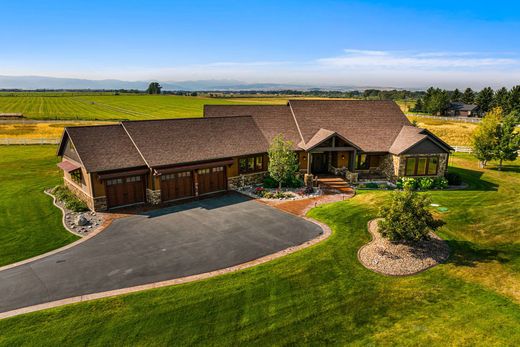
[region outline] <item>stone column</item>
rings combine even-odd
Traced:
[[[313,175],[311,174],[305,174],[304,177],[304,183],[306,187],[311,188],[313,187]]]

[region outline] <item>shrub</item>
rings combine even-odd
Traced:
[[[378,185],[378,188],[381,189],[386,189],[388,188],[387,184],[383,183],[382,183]]]
[[[285,199],[290,197],[291,195],[287,193],[285,193],[281,191],[277,191],[273,194],[273,198],[278,199]]]
[[[297,194],[302,195],[308,195],[313,193],[314,192],[314,188],[312,187],[306,187],[299,189],[297,192]]]
[[[462,184],[462,180],[461,176],[457,173],[453,172],[448,172],[445,176],[445,177],[447,180],[449,185],[460,185]]]
[[[268,188],[277,188],[279,183],[270,176],[266,176],[263,181],[263,187]]]
[[[283,186],[290,188],[298,188],[303,187],[304,183],[299,177],[295,176],[291,176],[290,178],[283,182]]]
[[[444,189],[448,187],[448,181],[446,178],[442,177],[436,177],[434,181],[434,187],[440,189]]]
[[[418,180],[418,187],[422,190],[428,190],[432,188],[434,184],[434,180],[433,179],[428,177],[425,177]]]
[[[368,188],[373,189],[377,189],[379,187],[377,183],[369,182],[365,184],[365,187]]]
[[[399,189],[403,189],[403,182],[402,178],[399,178],[396,183],[396,188]]]
[[[76,197],[68,188],[63,185],[55,187],[52,191],[57,200],[62,202],[64,204],[65,208],[70,210],[74,212],[81,212],[89,210],[85,202]]]
[[[257,187],[256,189],[255,187],[254,194],[260,197],[264,197],[264,196],[267,191],[262,187]]]
[[[417,181],[415,178],[403,178],[402,181],[402,185],[403,189],[406,189],[413,190],[417,189],[418,182]]]
[[[430,230],[434,231],[444,224],[443,221],[435,220],[428,209],[430,202],[430,198],[426,195],[416,193],[409,189],[402,191],[393,192],[390,204],[381,208],[379,213],[379,217],[384,218],[378,223],[382,236],[392,241],[416,241],[427,238]]]

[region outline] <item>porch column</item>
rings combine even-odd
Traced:
[[[355,148],[351,153],[351,160],[349,160],[349,170],[350,172],[354,172],[355,168],[355,164],[357,157],[357,152]]]
[[[311,174],[311,153],[309,152],[307,152],[307,174]]]

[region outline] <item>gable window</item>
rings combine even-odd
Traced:
[[[243,174],[256,172],[263,171],[264,165],[264,159],[262,155],[257,155],[255,156],[251,156],[239,158],[239,163],[238,167],[239,171],[239,174]]]
[[[417,176],[436,175],[438,168],[438,156],[432,157],[426,157],[407,157],[406,159],[405,172],[405,176]]]
[[[70,173],[71,177],[72,180],[77,183],[80,184],[82,183],[82,174],[81,170],[75,170]]]

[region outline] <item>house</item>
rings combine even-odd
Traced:
[[[261,181],[266,174],[268,166],[267,150],[273,138],[280,134],[293,143],[299,160],[301,172],[308,175],[327,175],[340,168],[359,175],[374,175],[390,180],[404,177],[441,176],[445,174],[451,147],[425,129],[413,127],[397,105],[390,101],[341,100],[291,100],[285,105],[205,105],[203,118],[132,121],[125,121],[111,125],[69,127],[65,128],[58,151],[63,160],[57,165],[64,171],[64,183],[94,211],[141,203],[158,204],[165,202],[202,196]]]
[[[482,113],[477,105],[471,104],[466,104],[462,102],[451,102],[448,108],[444,113],[445,116],[456,116],[471,117],[475,116],[479,117],[482,116]]]

